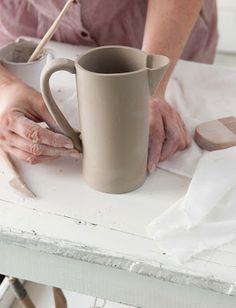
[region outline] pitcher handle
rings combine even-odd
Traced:
[[[49,83],[50,78],[52,75],[54,73],[61,70],[69,72],[76,75],[75,63],[71,60],[62,58],[58,58],[53,60],[44,67],[41,74],[40,82],[42,95],[48,109],[54,119],[59,126],[67,137],[71,139],[73,143],[75,148],[81,152],[82,152],[82,142],[79,136],[81,134],[74,131],[74,130],[69,123],[63,114],[60,110],[52,95]]]

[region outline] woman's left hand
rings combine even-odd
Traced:
[[[191,139],[188,133],[185,125],[178,112],[177,112],[162,98],[153,99],[151,104],[150,121],[149,146],[148,168],[148,172],[151,173],[155,170],[157,165],[159,161],[163,161],[171,158],[177,151],[186,149],[191,143]]]

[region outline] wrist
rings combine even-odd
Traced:
[[[166,86],[164,86],[164,85],[160,83],[158,87],[156,89],[153,95],[153,98],[159,99],[163,99],[165,98]]]

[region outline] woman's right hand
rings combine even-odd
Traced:
[[[55,159],[61,156],[79,157],[79,152],[74,149],[72,141],[67,137],[58,132],[60,131],[58,127],[48,111],[40,93],[36,91],[20,81],[13,79],[13,81],[0,85],[0,147],[5,151],[31,164],[39,163]],[[40,122],[45,122],[49,128],[44,128],[39,125]]]

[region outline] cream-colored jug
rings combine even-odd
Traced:
[[[137,49],[123,46],[106,46],[92,49],[74,61],[66,59],[55,59],[44,68],[41,77],[41,91],[47,106],[52,115],[65,134],[72,139],[75,147],[83,153],[83,177],[91,187],[97,190],[109,193],[124,193],[140,187],[145,182],[148,151],[150,97],[160,81],[169,62],[167,57],[160,55],[149,55]],[[76,75],[76,80],[79,109],[81,132],[80,136],[74,131],[57,106],[52,96],[49,85],[49,79],[53,73],[60,70],[64,70]]]

